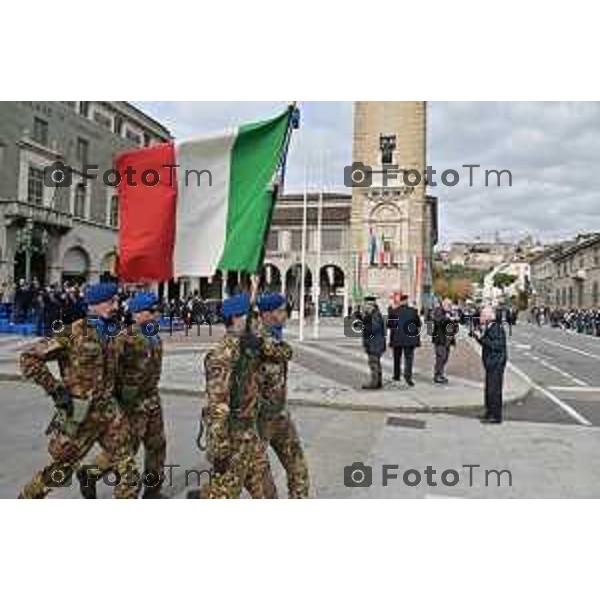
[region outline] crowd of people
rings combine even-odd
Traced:
[[[9,322],[15,324],[29,323],[35,325],[35,332],[39,337],[52,328],[52,324],[59,321],[67,324],[85,316],[87,309],[85,301],[85,286],[76,282],[66,282],[62,284],[41,285],[36,278],[29,282],[22,279],[15,283],[0,283],[0,292],[1,316]],[[203,299],[197,290],[184,296],[161,300],[159,307],[161,317],[169,319],[181,319],[186,326],[190,327],[195,324],[214,323],[222,321],[222,303],[218,301],[208,301]],[[127,324],[131,322],[131,315],[127,305],[135,290],[119,288],[118,300],[119,306],[119,317]]]
[[[595,336],[600,336],[600,308],[586,309],[570,309],[566,310],[557,308],[553,309],[545,306],[534,306],[530,312],[530,322],[539,326],[548,325],[555,327]]]
[[[86,309],[81,286],[75,283],[70,283],[43,286],[34,278],[30,283],[22,279],[15,284],[3,283],[0,287],[2,311],[6,319],[15,324],[32,323],[36,325],[36,332],[39,336],[57,320],[68,323],[86,315]]]

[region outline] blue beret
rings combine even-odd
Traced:
[[[231,297],[224,300],[222,310],[224,318],[228,318],[236,316],[241,316],[248,313],[250,306],[250,299],[248,293],[243,293]]]
[[[262,312],[266,312],[276,310],[286,305],[286,298],[282,294],[276,293],[267,293],[262,295],[258,298],[257,303],[258,309]]]
[[[116,284],[112,283],[99,283],[86,286],[85,297],[86,303],[89,305],[93,305],[108,301],[115,297],[118,293],[118,288]]]
[[[130,313],[136,313],[148,310],[156,310],[159,303],[158,297],[153,292],[139,292],[129,301],[128,306]]]

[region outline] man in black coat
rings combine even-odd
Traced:
[[[434,383],[441,384],[447,384],[448,380],[445,374],[445,368],[449,358],[450,352],[450,348],[456,344],[455,337],[458,330],[458,320],[451,315],[451,301],[447,298],[433,310],[433,327],[432,342],[434,346],[435,353],[434,374]]]
[[[418,312],[414,307],[409,306],[408,300],[408,296],[403,294],[399,299],[399,304],[390,308],[388,312],[388,327],[390,331],[390,338],[389,343],[393,350],[394,367],[393,380],[399,381],[401,374],[401,364],[402,356],[404,353],[404,377],[406,382],[410,387],[414,386],[413,375],[413,368],[415,348],[420,346],[420,330],[421,324]]]
[[[363,321],[363,346],[368,358],[368,363],[371,375],[370,382],[362,386],[362,389],[372,390],[382,388],[382,376],[381,357],[385,351],[386,345],[386,341],[385,326],[382,315],[376,303],[376,298],[373,296],[366,296],[365,303]]]
[[[491,307],[485,307],[481,313],[481,320],[482,330],[470,334],[482,345],[482,359],[485,370],[485,413],[480,422],[486,424],[498,424],[502,422],[502,397],[503,379],[507,358],[507,351],[506,336],[502,321],[498,318]]]

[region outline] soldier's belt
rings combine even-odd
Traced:
[[[229,425],[230,429],[237,430],[248,430],[252,429],[257,430],[257,419],[244,419],[237,417],[230,416],[229,421]]]

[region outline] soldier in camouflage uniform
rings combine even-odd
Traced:
[[[283,326],[287,319],[286,300],[281,294],[265,294],[258,298],[257,304],[261,317],[261,336],[272,340],[274,345],[287,355],[287,360],[272,361],[267,358],[261,360],[258,377],[259,397],[259,431],[266,444],[272,447],[286,472],[289,498],[307,498],[309,493],[309,474],[299,435],[290,413],[287,402],[287,385],[288,363],[292,355],[291,347],[282,339]],[[268,498],[276,498],[278,492],[269,477],[265,483]]]
[[[104,450],[107,458],[107,469],[118,474],[114,490],[115,498],[136,498],[138,491],[139,477],[130,448],[130,437],[127,422],[123,418],[115,400],[118,355],[115,339],[109,333],[110,318],[117,309],[116,297],[117,289],[114,284],[96,284],[87,288],[86,299],[90,310],[97,320],[93,323],[85,319],[76,320],[69,328],[53,338],[36,343],[21,355],[21,368],[24,376],[39,384],[53,399],[58,412],[51,424],[50,439],[48,449],[52,462],[44,469],[36,473],[19,495],[24,498],[43,498],[80,464],[82,460],[97,441]],[[55,379],[46,365],[50,361],[58,361],[62,380]]]
[[[117,337],[117,343],[120,356],[118,374],[117,400],[129,424],[132,440],[132,454],[136,455],[142,442],[144,446],[144,469],[142,482],[145,486],[143,498],[160,498],[162,485],[164,480],[164,469],[166,454],[166,441],[163,414],[158,389],[162,368],[162,342],[158,334],[159,328],[157,320],[159,299],[154,293],[139,292],[129,303],[128,307],[135,320],[135,326]],[[82,484],[82,494],[87,497],[95,497],[95,485],[87,478],[87,486]],[[102,455],[99,459],[100,467],[106,461]]]
[[[137,325],[136,335],[123,338],[123,351],[120,365],[121,383],[120,396],[123,401],[123,407],[129,417],[133,438],[133,450],[136,454],[141,442],[144,446],[144,479],[145,487],[144,498],[160,498],[164,478],[164,468],[166,456],[166,439],[163,413],[158,390],[162,369],[162,342],[158,334],[159,299],[152,292],[135,296],[129,306]]]
[[[248,330],[246,320],[250,307],[250,300],[246,293],[224,300],[223,309],[227,331],[222,341],[205,358],[207,405],[202,415],[207,432],[207,456],[212,465],[211,482],[202,488],[201,497],[214,498],[238,498],[244,486],[253,498],[266,498],[265,483],[271,478],[265,443],[259,436],[257,423],[258,407],[257,373],[261,359],[268,356],[273,360],[283,357],[283,353],[269,340],[264,340]]]

